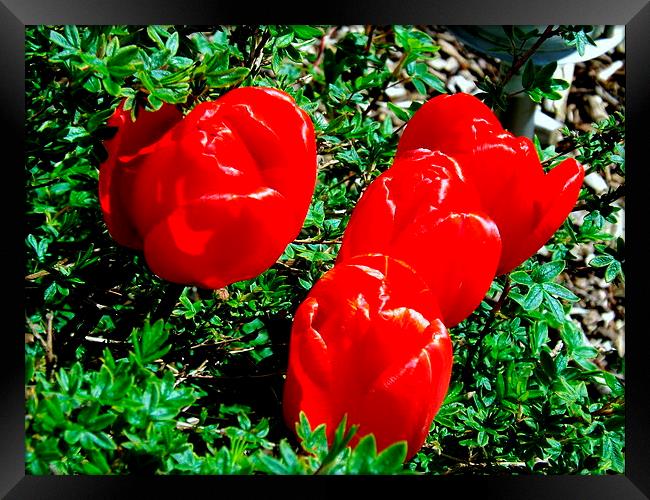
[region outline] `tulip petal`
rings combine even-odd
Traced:
[[[287,214],[287,200],[275,191],[267,188],[248,195],[229,195],[205,197],[178,208],[154,226],[146,235],[144,249],[146,259],[152,271],[159,276],[170,281],[180,283],[190,283],[206,288],[220,288],[234,281],[251,278],[258,275],[274,263],[284,250],[286,243],[296,236],[298,231],[288,233],[291,228],[275,223]],[[241,231],[247,227],[254,227],[256,231]]]
[[[451,376],[452,362],[452,346],[444,325],[438,320],[425,330],[431,341],[406,363],[402,365],[393,365],[383,371],[363,398],[349,410],[349,421],[359,422],[358,439],[370,431],[375,435],[378,449],[384,448],[397,441],[406,440],[408,445],[407,459],[411,458],[423,445],[434,417],[443,402]],[[412,422],[414,425],[404,426],[402,422]],[[382,413],[375,411],[376,408],[385,408]]]
[[[409,264],[429,286],[437,300],[444,323],[448,327],[454,326],[471,314],[484,298],[494,278],[501,253],[501,238],[495,222],[483,215],[452,212],[443,216],[423,217],[416,220],[402,232],[401,238],[390,248],[391,255]]]
[[[564,222],[575,205],[584,179],[584,168],[573,159],[567,159],[550,171],[545,177],[545,181],[543,185],[545,192],[536,199],[536,215],[532,226],[533,230],[523,237],[517,246],[512,246],[513,250],[503,257],[496,274],[503,274],[511,271],[532,255],[548,241]]]
[[[179,207],[201,198],[215,194],[236,196],[251,194],[264,185],[258,172],[255,160],[237,134],[227,127],[220,127],[217,134],[211,138],[212,145],[217,149],[218,154],[206,154],[206,149],[203,144],[205,133],[183,122],[182,140],[174,141],[171,134],[165,137],[158,146],[139,167],[137,175],[134,181],[131,205],[135,224],[141,234],[146,234],[152,227]]]
[[[288,95],[275,89],[254,87],[239,88],[237,93],[229,92],[221,99],[220,116],[231,129],[236,131],[256,161],[261,175],[267,185],[284,194],[288,199],[295,200],[294,207],[305,207],[297,212],[297,216],[304,220],[312,196],[316,178],[316,142],[311,120],[305,111],[298,107]],[[245,104],[246,99],[250,100],[250,104]],[[313,168],[303,168],[309,165]]]
[[[109,140],[103,141],[109,157],[100,167],[99,180],[99,198],[105,221],[112,237],[119,243],[130,248],[142,249],[143,239],[134,226],[130,212],[131,193],[138,165],[132,161],[138,152],[151,146],[167,131],[182,119],[182,114],[174,105],[164,104],[158,111],[152,112],[140,110],[134,123],[131,119],[129,111],[124,111],[122,102],[107,123],[111,127],[117,127],[117,133]],[[129,161],[123,161],[124,156],[129,157]]]
[[[418,109],[407,123],[398,144],[397,155],[399,156],[413,149],[424,148],[434,151],[438,150],[451,156],[460,153],[472,152],[477,142],[476,133],[476,127],[484,127],[497,133],[503,130],[498,120],[492,111],[482,102],[473,96],[463,93],[444,94],[431,99]]]
[[[314,318],[318,309],[318,302],[312,298],[308,298],[299,309],[294,320],[294,324],[288,370],[284,391],[283,410],[285,420],[290,421],[295,418],[297,423],[300,411],[304,411],[315,422],[325,422],[329,428],[338,424],[330,420],[333,414],[331,410],[330,399],[327,395],[331,392],[332,379],[333,375],[328,348],[320,334],[312,326]]]

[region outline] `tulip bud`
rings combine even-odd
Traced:
[[[423,444],[433,419],[447,392],[452,366],[452,346],[445,327],[441,321],[434,297],[423,282],[408,265],[393,258],[381,255],[362,255],[337,265],[319,280],[296,312],[291,338],[288,372],[284,392],[284,415],[288,426],[293,429],[302,409],[312,426],[325,423],[330,441],[336,428],[346,413],[348,425],[360,425],[355,439],[370,433],[375,435],[378,451],[398,441],[406,441],[408,446],[407,457],[412,457]]]
[[[111,121],[119,126],[117,134],[107,145],[109,156],[100,171],[100,196],[109,231],[119,243],[144,251],[146,261],[154,273],[170,281],[216,289],[234,282],[255,277],[273,264],[299,232],[305,219],[315,184],[317,164],[313,125],[307,114],[297,106],[290,96],[278,90],[258,87],[246,87],[232,90],[216,101],[198,104],[183,120],[169,105],[157,112],[141,112],[135,123],[130,123],[120,107]]]
[[[445,326],[451,327],[463,320],[479,305],[492,283],[500,257],[501,241],[496,225],[481,209],[480,199],[474,186],[466,182],[458,165],[453,159],[441,153],[424,150],[412,150],[396,159],[389,169],[371,183],[356,206],[345,231],[337,262],[343,262],[356,255],[367,253],[382,253],[403,261],[414,269],[434,294]]]
[[[541,248],[565,220],[577,201],[584,175],[584,168],[573,159],[566,160],[545,174],[532,142],[526,138],[518,138],[503,129],[490,109],[478,99],[468,94],[458,94],[437,96],[423,105],[408,122],[398,145],[398,155],[406,154],[411,150],[421,148],[440,151],[453,157],[459,164],[465,178],[476,186],[484,212],[497,224],[502,242],[501,258],[496,273],[500,275],[510,272]]]

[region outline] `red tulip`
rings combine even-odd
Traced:
[[[165,103],[157,112],[148,112],[140,109],[135,122],[130,119],[130,111],[124,111],[122,102],[108,121],[107,126],[118,128],[113,138],[104,142],[108,156],[105,162],[101,165],[99,177],[99,196],[105,222],[112,237],[120,244],[130,248],[141,249],[143,244],[142,238],[132,223],[130,212],[133,186],[138,163],[133,159],[141,157],[140,151],[151,147],[170,129],[182,119],[182,112],[175,106]]]
[[[450,328],[464,319],[480,304],[492,282],[500,256],[501,240],[497,228],[493,221],[482,212],[479,197],[473,185],[466,183],[456,162],[442,153],[425,150],[414,150],[396,159],[393,165],[369,186],[355,208],[345,231],[337,262],[344,262],[356,255],[368,253],[381,253],[403,261],[413,268],[434,293],[444,324]]]
[[[433,419],[445,396],[451,375],[452,347],[432,294],[411,268],[402,262],[383,255],[356,256],[337,265],[318,281],[297,311],[292,330],[288,370],[284,393],[284,414],[288,427],[293,428],[303,410],[312,426],[325,423],[330,441],[337,426],[346,413],[348,425],[359,425],[356,439],[370,433],[375,435],[378,451],[398,441],[407,441],[408,457],[412,457],[423,444]]]
[[[503,129],[495,116],[486,105],[472,95],[460,94],[437,96],[422,106],[407,124],[398,146],[398,156],[410,150],[420,148],[439,150],[457,160],[467,180],[476,184],[484,211],[497,224],[502,240],[502,252],[497,274],[508,273],[536,252],[562,224],[577,201],[584,174],[584,168],[573,159],[565,160],[548,173],[544,172],[532,142],[526,138],[518,138]]]
[[[256,276],[272,265],[299,232],[305,219],[315,184],[317,163],[314,130],[308,115],[298,107],[289,95],[274,89],[255,87],[234,89],[216,101],[198,104],[183,120],[174,108],[166,105],[158,112],[141,112],[133,124],[120,106],[109,124],[119,126],[117,134],[107,145],[109,156],[100,171],[100,198],[110,233],[120,243],[144,251],[145,259],[154,273],[169,281],[211,288],[219,288],[231,283]]]

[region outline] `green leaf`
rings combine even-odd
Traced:
[[[544,297],[544,291],[541,285],[535,284],[530,288],[523,301],[522,305],[525,310],[530,311],[538,308],[541,304]]]
[[[255,318],[253,321],[246,323],[242,326],[242,331],[247,334],[263,329],[265,326],[264,322],[259,318]]]
[[[347,463],[346,472],[350,474],[367,474],[370,469],[370,464],[374,459],[376,455],[376,444],[374,436],[375,435],[369,434],[360,439],[360,440],[352,453],[350,458]]]
[[[95,76],[92,76],[84,83],[83,88],[87,90],[92,93],[99,93],[102,88],[101,79]]]
[[[117,415],[113,413],[103,413],[105,414],[98,415],[94,418],[86,423],[86,427],[92,431],[99,431],[105,428],[114,423],[117,418]]]
[[[313,227],[322,228],[325,219],[324,202],[321,200],[316,200],[310,207],[306,218],[304,223],[304,227]]]
[[[73,445],[79,441],[83,432],[84,432],[82,428],[76,427],[75,428],[66,430],[63,435],[65,442],[71,445]]]
[[[548,342],[548,324],[541,322],[536,322],[533,326],[530,331],[531,339],[531,350],[533,355],[537,355],[540,351],[541,347]]]
[[[132,341],[134,348],[134,352],[141,364],[146,364],[162,357],[170,350],[171,345],[164,345],[169,335],[165,329],[163,320],[161,318],[152,325],[146,324],[139,335],[136,329],[132,335]]]
[[[279,445],[279,450],[282,457],[285,463],[290,471],[295,471],[300,469],[300,465],[298,457],[286,440],[282,440]]]
[[[546,396],[546,392],[542,390],[528,390],[524,392],[517,398],[517,401],[522,402],[529,401],[527,400],[534,399],[544,397]]]
[[[105,475],[110,474],[111,470],[109,465],[104,454],[97,450],[93,450],[88,454],[90,455],[88,465],[92,465],[96,469],[98,474]]]
[[[182,91],[177,91],[167,88],[159,88],[154,90],[152,94],[157,98],[164,102],[172,104],[181,103],[185,101],[187,97]]]
[[[278,49],[283,48],[289,46],[294,39],[295,35],[293,32],[292,32],[281,36],[275,39],[275,45]],[[277,51],[274,55],[279,55]]]
[[[421,94],[426,96],[427,94],[426,88],[424,84],[421,79],[416,78],[412,78],[411,82],[414,86],[417,92]]]
[[[557,61],[552,61],[541,68],[537,74],[535,79],[538,86],[542,88],[547,88],[546,86],[551,79],[557,67]]]
[[[611,255],[601,255],[595,257],[589,261],[589,265],[593,267],[603,267],[607,266],[616,259]]]
[[[420,75],[420,78],[431,88],[435,91],[444,94],[448,92],[443,81],[437,76],[430,73]]]
[[[68,392],[69,390],[69,378],[65,370],[60,370],[60,371],[56,373],[55,377],[57,380],[63,392]]]
[[[602,458],[610,463],[609,467],[615,472],[620,473],[625,473],[625,463],[622,440],[612,438],[613,433],[610,432],[603,435],[602,440]]]
[[[78,29],[75,25],[65,25],[64,28],[65,37],[66,37],[72,47],[79,49],[81,45]]]
[[[536,88],[531,90],[527,90],[526,93],[534,103],[541,103],[543,97],[544,97],[542,92],[538,89]]]
[[[344,415],[335,431],[331,447],[322,462],[319,473],[326,474],[335,467],[337,458],[344,450],[358,430],[358,425],[353,425],[347,430],[347,414]]]
[[[37,254],[38,256],[38,250],[39,246],[37,241],[34,235],[33,234],[29,234],[26,239],[27,244],[29,244],[34,250]]]
[[[530,89],[534,85],[535,81],[535,66],[533,62],[532,58],[526,62],[522,75],[522,84],[524,89]]]
[[[561,94],[555,91],[551,90],[552,91],[542,91],[542,96],[547,99],[552,100],[558,100],[562,98]]]
[[[160,36],[158,32],[159,31],[159,27],[157,26],[151,25],[147,27],[147,33],[150,38],[155,42],[157,46],[161,49],[165,47],[165,45]]]
[[[320,37],[324,34],[321,30],[315,27],[304,25],[292,25],[291,28],[298,38],[305,40],[317,37]]]
[[[134,45],[130,45],[121,48],[111,57],[108,59],[107,64],[111,73],[117,76],[126,76],[132,73],[133,69],[133,63],[139,56],[139,48]]]
[[[531,276],[533,280],[537,283],[543,283],[548,282],[553,280],[564,270],[565,266],[565,262],[563,260],[551,261],[553,262],[546,263],[533,270]]]
[[[67,141],[74,142],[78,141],[81,138],[86,137],[89,135],[85,128],[76,126],[69,127],[66,135],[63,139]]]
[[[548,282],[542,284],[542,286],[546,292],[547,292],[563,299],[571,301],[577,301],[580,299],[575,294],[563,286],[556,283]]]
[[[561,323],[565,321],[565,316],[563,308],[560,302],[552,296],[545,291],[544,294],[544,298],[545,302],[548,306],[553,316],[557,321]]]
[[[171,56],[171,52],[166,47],[164,49],[154,52],[148,56],[143,57],[145,64],[145,71],[153,77],[156,73],[154,71],[159,69],[168,64],[168,62]]]
[[[243,67],[235,67],[237,68],[232,68],[225,71],[206,75],[208,83],[211,87],[218,88],[223,88],[232,86],[237,84],[244,80],[248,75],[251,69]]]
[[[178,32],[174,32],[167,40],[165,44],[165,47],[169,52],[171,56],[175,56],[178,50],[179,44],[179,36]]]
[[[327,452],[328,448],[328,443],[324,424],[319,425],[312,431],[305,413],[301,411],[299,415],[299,422],[295,423],[296,433],[301,441],[301,446],[306,452],[314,455],[319,458],[323,458]]]
[[[567,81],[559,79],[552,79],[552,83],[551,87],[557,89],[565,90],[570,87],[570,83]]]
[[[46,289],[44,293],[44,301],[49,302],[55,297],[57,289],[57,286],[55,282],[52,282]]]
[[[598,351],[587,342],[581,330],[575,325],[573,323],[567,322],[560,331],[561,336],[566,345],[569,356],[582,359],[592,359],[597,355]]]
[[[289,475],[293,472],[285,465],[281,461],[267,455],[260,455],[258,458],[262,470],[270,474],[279,475]]]
[[[612,391],[615,396],[620,396],[624,394],[624,387],[614,374],[607,372],[603,370],[597,370],[597,374],[602,377],[605,383]]]
[[[611,282],[620,274],[622,277],[622,266],[619,261],[613,260],[607,268],[605,272],[605,279],[607,282]]]
[[[298,277],[298,281],[301,287],[305,289],[306,290],[310,290],[312,286],[312,282],[304,279],[300,277]]]
[[[403,468],[401,467],[406,458],[407,452],[407,443],[403,441],[394,444],[385,449],[379,454],[372,467],[374,473],[381,474],[391,474]]]
[[[64,36],[57,32],[52,30],[49,34],[50,40],[64,49],[75,50],[75,46],[70,43]]]
[[[390,102],[387,103],[389,109],[394,113],[397,118],[403,121],[408,122],[411,116],[411,114],[406,110],[397,106]]]
[[[110,77],[102,78],[102,83],[106,91],[111,95],[117,98],[120,94],[121,89],[119,84],[113,81]]]
[[[532,278],[524,271],[516,271],[512,273],[511,272],[510,277],[511,281],[515,283],[527,285],[532,285],[534,282]]]
[[[96,447],[109,450],[113,450],[117,448],[114,442],[112,437],[105,433],[101,432],[97,433],[97,434],[85,431],[81,433],[80,441],[82,446],[86,449],[91,450],[96,449]]]

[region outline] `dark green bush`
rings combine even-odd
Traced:
[[[585,187],[577,208],[587,211],[582,223],[569,219],[546,246],[547,253],[534,256],[508,277],[496,279],[480,309],[451,331],[456,360],[449,393],[419,454],[403,466],[405,447],[399,443],[377,455],[373,438],[363,439],[353,451],[347,445],[354,431],[340,425],[335,442],[328,448],[323,426],[312,429],[306,419],[300,422],[298,442],[286,428],[281,415],[281,399],[292,315],[315,281],[333,265],[349,215],[363,189],[392,163],[400,128],[427,97],[446,90],[426,63],[439,50],[427,30],[399,26],[346,31],[333,49],[321,49],[321,39],[330,27],[292,26],[180,27],[167,26],[36,26],[26,28],[27,169],[26,300],[26,468],[32,474],[185,473],[189,474],[418,473],[622,473],[624,469],[623,363],[603,369],[594,362],[598,353],[567,313],[577,297],[567,286],[580,265],[574,249],[593,244],[596,254],[587,271],[621,283],[624,275],[623,241],[615,242],[604,226],[618,220],[616,202],[623,188],[599,196]],[[243,84],[283,88],[310,114],[316,129],[320,163],[317,188],[302,232],[273,267],[258,277],[214,291],[166,284],[150,272],[139,254],[117,245],[106,232],[97,197],[98,167],[106,156],[101,141],[109,136],[105,123],[121,98],[132,108],[137,100],[156,110],[164,102],[179,104],[185,110]],[[579,160],[596,172],[609,168],[624,177],[624,114],[618,112],[589,132],[564,131]],[[549,71],[532,68],[527,81],[532,99],[566,85],[547,81]],[[393,104],[385,90],[401,83],[416,97],[407,109]],[[539,147],[540,157],[551,167],[567,153]],[[482,86],[498,102],[504,82],[485,81]],[[571,40],[583,40],[577,26]]]

